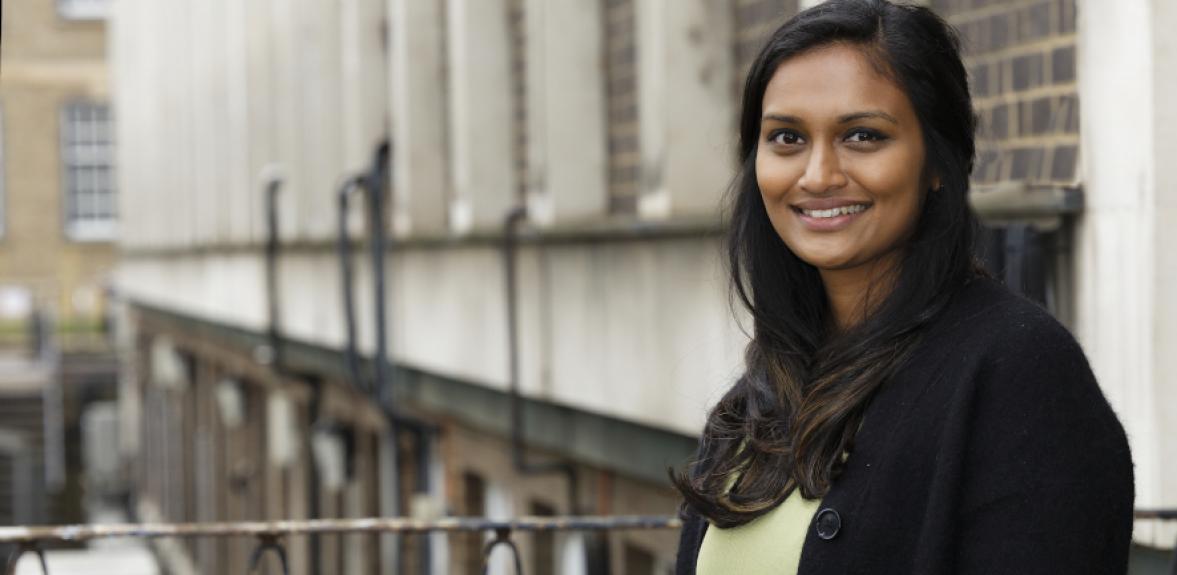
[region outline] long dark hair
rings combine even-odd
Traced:
[[[729,192],[730,226],[727,247],[733,293],[751,314],[755,333],[745,352],[746,371],[709,414],[696,457],[685,470],[671,475],[686,504],[722,528],[742,525],[772,509],[798,487],[805,498],[824,497],[843,467],[842,454],[853,450],[853,440],[870,398],[908,358],[931,320],[943,309],[954,291],[979,273],[973,250],[977,224],[966,198],[975,154],[975,120],[958,38],[952,28],[929,9],[877,0],[830,0],[793,17],[774,33],[750,67],[744,90],[739,128],[739,170]],[[942,187],[928,192],[913,236],[903,248],[902,262],[894,272],[893,288],[868,315],[844,332],[831,328],[829,304],[818,271],[789,250],[771,225],[758,187],[755,166],[764,94],[769,80],[783,61],[834,42],[861,48],[881,72],[903,89],[914,107],[924,136],[926,173],[938,177]]]

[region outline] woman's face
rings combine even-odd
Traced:
[[[756,177],[773,229],[799,258],[821,270],[872,269],[873,263],[890,263],[898,249],[911,234],[918,219],[925,189],[938,183],[923,181],[925,151],[921,128],[910,100],[894,82],[879,73],[858,47],[838,44],[803,53],[782,63],[771,78],[764,95],[760,137],[756,155]]]

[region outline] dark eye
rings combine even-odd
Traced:
[[[781,145],[789,146],[801,144],[803,140],[801,136],[795,132],[790,130],[780,130],[770,133],[768,139],[770,143]]]
[[[846,142],[857,143],[878,142],[886,140],[888,138],[883,134],[874,130],[864,129],[854,129],[846,135]]]

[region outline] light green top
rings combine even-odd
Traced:
[[[799,566],[801,552],[810,523],[820,504],[820,499],[810,500],[802,497],[799,489],[794,489],[784,502],[764,515],[744,525],[728,529],[721,529],[711,525],[706,531],[697,558],[696,571],[697,575],[710,575],[738,573],[744,575],[795,575]]]

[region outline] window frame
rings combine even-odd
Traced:
[[[71,100],[64,103],[59,110],[59,144],[61,180],[60,188],[62,201],[61,210],[63,232],[69,240],[83,243],[116,241],[118,231],[118,204],[114,162],[115,158],[113,134],[113,121],[108,103],[88,100]],[[108,216],[101,218],[76,217],[75,203],[82,194],[72,175],[78,169],[95,170],[106,168],[107,174]],[[75,125],[72,112],[81,109],[94,114],[99,110],[105,110],[105,134],[91,133],[89,143],[97,157],[80,160],[74,157],[76,145]],[[92,201],[99,193],[100,187],[89,191]],[[92,129],[98,123],[92,116],[87,122]],[[104,148],[104,155],[100,152]]]
[[[63,19],[75,21],[98,21],[107,19],[110,12],[110,0],[56,0],[56,6],[57,12]]]

